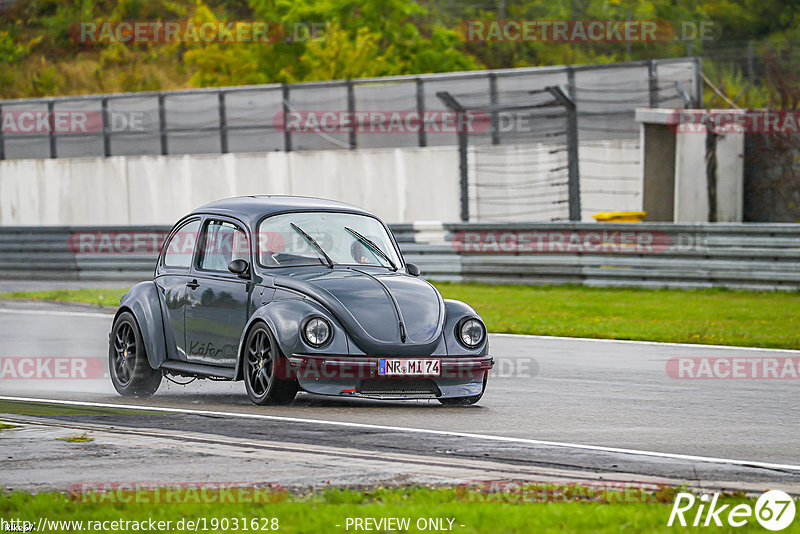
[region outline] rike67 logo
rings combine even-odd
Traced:
[[[794,500],[785,492],[778,490],[768,490],[757,499],[754,507],[747,503],[733,504],[718,504],[719,494],[714,492],[713,496],[705,494],[697,498],[691,493],[678,493],[674,502],[667,525],[694,526],[716,526],[720,527],[726,524],[732,527],[740,527],[746,525],[754,519],[763,527],[772,531],[779,531],[788,527],[795,518],[796,508]]]

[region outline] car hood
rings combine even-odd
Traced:
[[[362,350],[368,353],[378,353],[387,355],[404,353],[429,354],[434,350],[441,335],[444,323],[444,303],[438,291],[425,281],[400,272],[383,271],[375,269],[338,268],[331,270],[285,276],[276,276],[274,282],[276,286],[293,289],[313,298],[330,310],[348,331]]]

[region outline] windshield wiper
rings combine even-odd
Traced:
[[[307,233],[294,223],[290,223],[290,226],[298,233],[314,248],[323,256],[326,262],[331,269],[335,268],[332,259],[328,255],[321,247],[314,238]]]
[[[379,255],[389,263],[394,271],[398,271],[398,268],[392,260],[372,241],[351,228],[345,226],[344,229],[351,234],[363,244],[369,248],[375,253]]]

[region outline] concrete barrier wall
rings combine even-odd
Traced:
[[[366,208],[392,224],[424,220],[457,221],[460,217],[459,157],[457,147],[408,148],[281,152],[241,154],[9,160],[0,162],[0,226],[47,225],[109,225],[170,224],[198,206],[224,197],[255,194],[306,195],[340,200]],[[500,169],[512,169],[506,176],[490,175],[494,182],[547,178],[547,169],[538,163],[533,155],[546,153],[556,145],[529,144],[522,146],[509,145],[470,147],[471,220],[482,221],[552,220],[566,209],[566,187],[562,199],[552,196],[552,185],[526,187],[521,196],[519,188],[510,190],[502,202],[488,200],[483,204],[475,186],[475,166],[493,162]],[[636,163],[638,144],[630,141],[591,141],[580,146],[583,221],[592,221],[591,214],[603,210],[641,210],[641,173]],[[538,193],[558,203],[531,216],[517,217]],[[503,190],[492,189],[492,196],[503,195]],[[520,174],[520,169],[530,169],[530,174]]]
[[[349,202],[372,211],[388,222],[401,222],[417,220],[459,220],[459,196],[458,153],[457,146],[347,151],[281,152],[246,154],[123,157],[32,160],[11,160],[0,162],[0,225],[96,225],[169,224],[202,204],[225,197],[255,194],[284,194],[316,196]]]

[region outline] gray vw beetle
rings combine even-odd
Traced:
[[[432,285],[420,278],[417,265],[406,263],[389,228],[371,213],[351,205],[322,199],[282,196],[257,196],[220,200],[201,207],[179,221],[168,234],[161,249],[153,281],[137,284],[121,300],[109,338],[109,371],[115,389],[122,395],[146,396],[155,393],[164,375],[244,381],[248,396],[255,404],[290,403],[300,389],[313,394],[384,399],[436,399],[444,405],[474,404],[482,397],[491,365],[485,326],[473,308],[459,301],[444,299]]]

